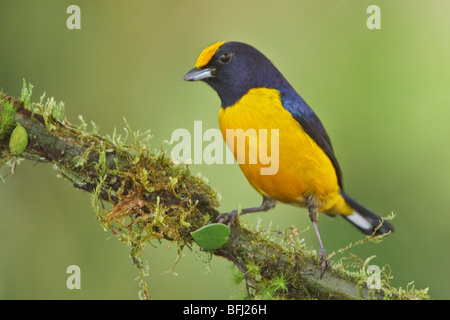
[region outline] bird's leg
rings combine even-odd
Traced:
[[[260,206],[242,209],[240,212],[240,216],[247,213],[258,212],[268,211],[274,208],[276,204],[276,200],[273,199],[265,196],[263,196],[263,200]],[[236,220],[239,214],[239,210],[237,209],[224,213],[220,214],[216,219],[216,222],[224,224],[229,225],[233,224]]]
[[[327,267],[329,267],[329,262],[327,259],[327,253],[323,245],[318,226],[318,206],[317,201],[313,198],[315,197],[310,197],[307,202],[308,206],[309,216],[315,230],[319,243],[320,247],[320,251],[319,255],[321,258],[321,273],[320,277],[322,277]]]

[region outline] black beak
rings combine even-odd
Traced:
[[[183,78],[183,80],[188,81],[196,81],[208,78],[213,76],[212,73],[212,69],[208,68],[202,69],[196,68],[192,68]]]

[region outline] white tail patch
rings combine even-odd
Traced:
[[[360,228],[366,230],[371,230],[373,227],[371,223],[365,218],[360,214],[358,212],[354,211],[355,212],[351,215],[346,216],[347,219],[356,225]]]

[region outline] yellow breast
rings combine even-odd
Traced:
[[[304,132],[301,126],[281,104],[279,90],[264,88],[253,88],[234,105],[226,108],[221,108],[219,114],[219,124],[223,137],[233,153],[249,183],[260,193],[282,202],[305,206],[305,196],[315,194],[320,201],[319,206],[320,211],[330,213],[350,214],[353,210],[348,207],[340,195],[336,172],[330,159],[308,134]],[[244,136],[246,141],[240,144],[239,140],[243,141]]]

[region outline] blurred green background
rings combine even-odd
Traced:
[[[365,1],[361,0],[335,1],[209,1],[205,0],[139,1],[43,1],[1,0],[0,8],[0,89],[13,96],[19,95],[23,77],[34,85],[34,102],[43,92],[65,102],[67,119],[75,124],[79,115],[100,125],[100,134],[106,135],[124,126],[123,116],[134,130],[152,130],[154,148],[158,150],[176,128],[193,129],[194,120],[202,120],[204,129],[218,127],[217,119],[220,102],[215,92],[204,84],[182,82],[182,76],[193,66],[198,55],[205,46],[221,40],[236,40],[252,44],[269,57],[321,118],[331,138],[343,171],[346,190],[356,199],[384,217],[394,211],[397,232],[377,245],[364,245],[349,251],[362,257],[377,256],[371,263],[391,266],[393,285],[404,287],[413,280],[417,288],[429,287],[432,299],[450,299],[450,245],[450,37],[450,1]],[[138,273],[128,257],[128,249],[100,227],[91,208],[89,194],[74,189],[68,182],[58,178],[51,165],[24,162],[0,184],[0,299],[138,299]],[[227,299],[242,295],[244,288],[231,283],[230,262],[216,258],[206,265],[207,255],[185,249],[173,275],[170,271],[177,256],[176,246],[167,250],[168,242],[163,242],[156,248],[148,246],[144,253],[150,268],[148,282],[152,299]],[[193,173],[201,172],[221,195],[221,211],[260,204],[260,197],[246,181],[237,165],[196,165],[191,167]],[[246,220],[253,226],[260,216],[265,226],[272,222],[283,230],[293,225],[302,230],[311,225],[306,210],[279,204],[273,212],[250,215]],[[319,224],[328,253],[364,236],[342,219],[322,217]],[[68,290],[66,268],[73,263],[81,267],[81,290]],[[71,3],[81,7],[81,30],[68,30],[66,9]],[[381,9],[381,30],[368,30],[366,8],[377,3]],[[309,228],[302,236],[309,245],[318,247],[313,230]],[[8,169],[3,167],[1,173],[6,176]]]

